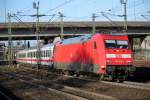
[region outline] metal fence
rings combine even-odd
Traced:
[[[136,60],[150,60],[150,50],[140,49],[135,49],[137,50],[133,50],[133,59]]]
[[[136,49],[134,50],[133,51],[133,61],[134,65],[139,66],[146,66],[150,67],[150,50],[142,49]]]

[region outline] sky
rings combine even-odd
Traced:
[[[64,21],[91,21],[92,19],[92,14],[95,13],[97,17],[96,16],[96,21],[109,21],[108,19],[101,14],[101,12],[104,12],[106,16],[110,19],[114,21],[122,21],[124,20],[123,17],[119,17],[115,15],[123,15],[124,13],[123,8],[123,4],[120,3],[120,0],[0,0],[0,22],[7,22],[7,21],[6,17],[7,13],[16,14],[19,19],[24,22],[31,22],[36,21],[36,18],[29,16],[19,16],[22,15],[31,15],[36,13],[36,11],[37,10],[33,9],[32,4],[34,2],[40,2],[40,14],[52,15],[55,14],[55,15],[53,18],[52,16],[40,17],[40,21],[42,22],[53,21],[60,21],[60,19],[58,15],[58,12],[60,12],[64,14]],[[150,5],[150,0],[127,0],[127,19],[129,21],[149,21],[150,19]],[[12,21],[15,22],[19,22],[19,20],[15,18],[12,18]],[[17,13],[17,12],[22,12],[18,14]],[[144,17],[140,16],[143,15],[144,15]]]
[[[36,13],[36,11],[37,10],[33,9],[33,2],[40,2],[40,8],[39,13],[42,14],[51,15],[55,14],[55,16],[50,16],[40,17],[40,22],[51,22],[60,21],[60,16],[59,18],[58,12],[64,13],[62,14],[66,17],[64,17],[64,21],[91,21],[92,19],[92,14],[95,13],[97,17],[96,18],[95,20],[98,21],[110,21],[110,20],[115,21],[122,21],[124,20],[123,17],[119,17],[115,15],[123,15],[124,13],[123,4],[120,3],[120,0],[0,0],[0,23],[3,23],[8,22],[7,19],[7,15],[8,13],[15,14],[18,16],[16,17],[12,17],[12,22],[21,22],[19,21],[26,22],[35,22],[36,20],[36,18],[35,17],[27,16],[19,16],[22,15],[32,15]],[[129,21],[150,21],[150,0],[127,0],[127,19]],[[104,12],[105,16],[107,16],[107,18],[103,16],[101,12]],[[32,42],[32,45],[34,46],[37,44],[34,42]],[[143,15],[144,15],[144,17],[140,16]],[[19,12],[21,13],[16,13]],[[22,43],[24,42],[23,40]]]

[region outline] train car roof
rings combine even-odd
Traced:
[[[87,40],[91,38],[92,36],[92,34],[88,34],[81,36],[67,39],[65,39],[60,43],[63,44],[68,44],[79,43]]]
[[[18,51],[18,53],[22,52],[31,51],[36,51],[37,49],[37,47],[30,47],[32,48],[28,48],[23,50]],[[50,48],[54,46],[54,44],[47,44],[41,47],[41,49],[45,49],[43,48],[47,49],[45,48]]]
[[[41,47],[42,48],[47,48],[55,46],[54,45],[52,42],[51,44],[47,44]]]
[[[48,45],[43,45],[45,46],[41,47],[41,50],[48,49],[50,49],[54,47],[54,44],[46,44]]]

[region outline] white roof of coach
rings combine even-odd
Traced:
[[[30,48],[18,51],[17,53],[23,53],[30,52],[37,51],[37,48],[35,46],[34,48]],[[49,44],[45,45],[42,47],[41,46],[41,50],[50,49],[54,47],[54,44]]]
[[[54,44],[49,44],[45,45],[41,48],[42,50],[46,49],[50,49],[54,47]]]

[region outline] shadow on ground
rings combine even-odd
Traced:
[[[3,100],[22,100],[22,99],[14,95],[10,90],[5,88],[1,85],[0,86],[0,91],[9,97],[11,99],[9,99],[5,97],[1,94],[0,95],[0,99]]]
[[[150,82],[150,67],[136,67],[136,71],[134,72],[134,76],[129,78],[130,81],[141,82]]]

